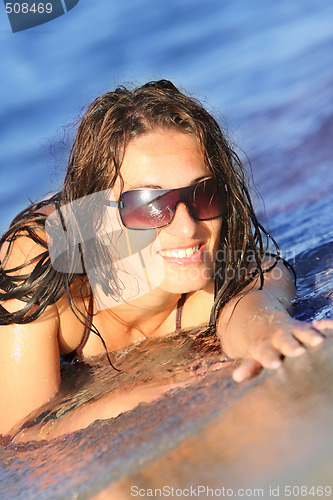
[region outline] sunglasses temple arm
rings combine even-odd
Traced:
[[[121,208],[123,207],[123,203],[122,202],[114,201],[110,201],[109,200],[105,201],[106,206],[114,207],[118,208],[117,207]]]

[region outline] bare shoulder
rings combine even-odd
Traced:
[[[264,289],[269,292],[273,293],[279,300],[288,309],[292,300],[294,299],[296,293],[296,289],[293,276],[291,272],[283,261],[281,260],[276,261],[276,259],[269,256],[263,260],[264,280]]]
[[[42,223],[38,225],[32,221],[22,219],[21,228],[18,227],[15,233],[2,242],[0,250],[0,259],[4,270],[9,270],[21,266],[25,268],[18,272],[18,274],[25,274],[32,270],[39,256],[47,252],[47,241],[45,229]],[[54,212],[54,207],[50,205],[46,205],[38,213],[47,216]]]
[[[27,231],[23,231],[13,239],[5,241],[1,247],[0,254],[0,259],[4,270],[7,271],[25,265],[25,269],[21,270],[17,270],[19,274],[27,273],[34,268],[33,261],[39,257],[42,253],[46,251],[45,247],[39,244],[30,237]]]
[[[29,276],[34,270],[36,265],[41,258],[48,255],[48,250],[46,232],[42,223],[36,230],[36,224],[32,222],[22,224],[22,229],[16,232],[15,237],[4,241],[0,249],[0,258],[2,270],[7,274],[8,278],[15,276]],[[44,323],[50,332],[56,324],[56,330],[57,340],[59,344],[60,353],[65,354],[74,350],[80,343],[82,339],[84,331],[84,327],[74,314],[65,292],[60,299],[54,304],[47,307],[47,314],[42,314],[45,319],[47,315],[48,320]],[[84,301],[81,297],[76,282],[71,287],[71,292],[75,306],[84,313],[86,308]],[[12,312],[20,310],[26,304],[18,300],[2,301],[4,307]],[[52,205],[46,205],[37,212],[48,217],[56,208]],[[25,330],[22,325],[21,329]]]

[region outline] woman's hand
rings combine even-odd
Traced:
[[[333,320],[322,320],[311,324],[299,321],[291,317],[288,312],[295,294],[295,288],[290,273],[282,263],[278,263],[273,274],[269,272],[265,273],[264,290],[258,290],[258,284],[249,286],[245,291],[231,299],[221,312],[217,325],[217,332],[220,337],[223,351],[232,359],[242,359],[241,363],[233,372],[234,381],[240,382],[256,374],[262,368],[276,369],[281,366],[283,358],[300,356],[306,352],[306,347],[316,346],[323,342],[324,337],[320,330],[325,328],[333,329]]]
[[[262,329],[262,325],[251,325],[252,328],[258,328],[256,335],[248,336],[248,346],[247,350],[242,357],[244,361],[233,371],[233,378],[237,383],[255,375],[261,368],[276,369],[282,365],[282,359],[285,357],[296,357],[306,353],[306,347],[311,347],[319,345],[324,341],[324,337],[320,332],[320,324],[305,323],[294,319],[286,312],[281,314],[274,320],[274,316],[269,317],[264,330]],[[333,328],[333,322],[332,320],[330,328]]]

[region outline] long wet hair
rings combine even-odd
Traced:
[[[242,164],[217,122],[202,106],[198,101],[182,93],[170,81],[160,80],[130,90],[122,86],[97,98],[89,107],[80,122],[70,155],[66,174],[62,190],[50,199],[31,205],[16,217],[0,241],[2,247],[6,241],[7,249],[0,267],[0,300],[18,299],[26,303],[23,308],[15,312],[8,312],[3,305],[0,310],[0,324],[27,323],[34,321],[44,312],[47,306],[56,302],[65,294],[73,311],[82,323],[89,323],[86,310],[80,311],[74,303],[71,286],[75,280],[81,280],[82,296],[87,296],[90,292],[85,271],[65,273],[56,270],[52,265],[45,237],[45,207],[53,204],[58,208],[91,194],[112,188],[121,171],[122,162],[127,145],[132,138],[142,135],[157,127],[170,127],[191,135],[198,140],[206,163],[216,181],[221,194],[227,198],[214,275],[215,285],[215,299],[210,318],[210,324],[213,329],[219,313],[225,303],[257,277],[263,286],[262,260],[268,249],[270,237],[255,216]],[[6,259],[14,242],[22,236],[29,237],[42,249],[39,255],[13,269],[5,269]],[[24,268],[33,265],[33,271],[24,275]],[[90,321],[89,327],[100,336]],[[278,249],[276,245],[276,255],[278,260]],[[249,263],[252,269],[249,273]]]

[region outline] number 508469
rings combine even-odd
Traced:
[[[27,3],[10,2],[6,2],[6,10],[7,14],[26,14],[30,13],[37,14],[41,14],[45,13],[48,14],[52,13],[52,4],[50,3],[37,2],[30,5]]]

